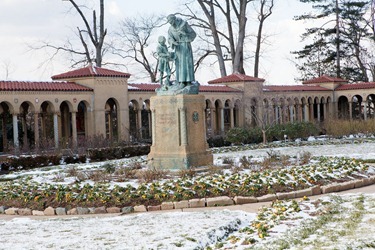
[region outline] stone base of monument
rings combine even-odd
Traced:
[[[149,166],[158,169],[185,169],[193,167],[212,165],[213,161],[213,156],[209,149],[206,141],[205,120],[205,100],[203,95],[196,94],[192,95],[157,96],[151,97],[152,125],[152,143],[151,150],[148,156]]]

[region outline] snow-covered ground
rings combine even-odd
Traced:
[[[0,249],[145,249],[205,249],[208,245],[212,248],[219,247],[216,243],[232,233],[232,231],[249,225],[255,218],[257,214],[240,211],[220,209],[215,211],[193,212],[179,212],[147,213],[118,216],[92,216],[41,218],[32,218],[18,217],[10,220],[0,215]],[[272,148],[281,154],[295,156],[304,152],[309,152],[314,156],[342,156],[363,159],[375,159],[375,143],[335,145]],[[374,225],[375,217],[375,195],[367,195],[365,203],[367,213],[363,215],[363,219],[359,223],[360,227],[350,231],[362,234],[366,230],[368,238],[375,239]],[[269,149],[259,149],[246,151],[214,154],[215,162],[225,157],[239,158],[244,155],[257,158],[266,156]],[[293,223],[282,224],[272,229],[272,238],[282,238],[290,228],[297,228],[303,220],[294,220]],[[86,168],[99,167],[100,163],[76,165],[80,168]],[[329,240],[325,249],[335,248],[335,241]],[[249,246],[238,247],[233,242],[232,249],[244,249]],[[309,239],[322,236],[316,231]],[[55,169],[47,171],[41,171],[45,174],[49,172],[54,173]],[[334,221],[328,227],[335,227]],[[32,172],[24,172],[26,176]],[[296,218],[300,218],[303,214],[299,214]],[[363,225],[370,227],[364,229]],[[38,170],[33,172],[38,175]],[[353,197],[357,200],[358,196]]]
[[[375,148],[374,150],[375,143],[361,143],[357,144],[348,144],[326,145],[305,146],[285,147],[280,147],[272,148],[272,150],[279,153],[284,155],[295,156],[303,154],[305,152],[310,152],[312,156],[329,156],[346,157],[360,159],[375,159]],[[263,148],[265,149],[260,149],[244,151],[234,152],[221,153],[215,154],[215,159],[221,157],[239,157],[244,156],[263,157],[267,156],[267,152],[271,150],[270,148]]]
[[[36,220],[21,217],[8,221],[0,221],[0,249],[177,249],[192,249],[212,243],[213,239],[225,235],[228,227],[235,229],[241,224],[248,224],[256,215],[240,211],[208,211],[206,212],[184,212],[162,213],[149,213],[110,217],[75,217],[67,219],[59,218]]]

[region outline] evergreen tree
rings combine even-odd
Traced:
[[[313,20],[320,23],[319,27],[307,28],[305,33],[301,35],[303,41],[311,41],[311,44],[305,45],[302,50],[292,52],[301,63],[297,63],[297,67],[300,72],[300,80],[310,79],[314,77],[318,77],[324,74],[344,78],[350,81],[369,81],[368,74],[370,70],[368,62],[373,60],[371,56],[371,46],[368,42],[371,37],[371,28],[368,24],[369,16],[368,14],[371,7],[371,0],[300,0],[301,2],[314,4],[311,6],[316,12],[302,15],[295,18],[297,20]]]

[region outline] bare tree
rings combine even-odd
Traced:
[[[227,75],[225,64],[225,60],[231,60],[233,72],[245,73],[243,62],[244,60],[244,43],[246,36],[246,27],[247,19],[246,14],[248,3],[255,0],[240,0],[242,1],[227,0],[221,3],[217,0],[196,0],[204,14],[205,18],[199,17],[196,12],[187,7],[190,11],[189,17],[193,19],[197,22],[196,26],[206,30],[205,35],[209,36],[213,39],[213,43],[219,66],[221,76]],[[225,29],[220,26],[222,18],[225,23]],[[237,24],[236,30],[232,25]],[[232,21],[233,17],[235,18],[235,22]]]
[[[262,42],[263,42],[263,34],[262,36],[263,31],[264,23],[268,17],[272,14],[272,12],[274,5],[274,0],[260,0],[259,3],[258,22],[259,20],[258,29],[258,30],[256,38],[256,46],[254,62],[254,77],[258,77],[259,71],[260,54]]]
[[[82,28],[77,27],[80,39],[85,51],[86,58],[89,63],[95,61],[97,67],[102,67],[103,46],[105,37],[107,33],[107,29],[104,26],[104,0],[100,0],[100,9],[99,20],[97,20],[96,12],[97,11],[93,10],[92,25],[91,27],[86,17],[82,11],[80,6],[78,6],[74,0],[68,0],[79,14],[81,18],[84,23],[85,28],[81,29]],[[89,48],[85,40],[83,35],[84,33],[88,34],[90,40],[92,44],[95,48],[95,58],[91,58]]]
[[[153,16],[140,16],[132,18],[127,18],[121,21],[119,31],[116,35],[117,41],[114,46],[112,46],[113,53],[126,60],[126,64],[132,64],[135,62],[145,70],[151,82],[158,82],[157,75],[157,59],[155,53],[155,49],[150,49],[149,47],[150,43],[156,44],[157,38],[155,38],[154,33],[162,26],[166,24],[165,18],[161,16]]]
[[[241,0],[237,1],[233,0],[190,0],[185,4],[189,13],[184,15],[195,21],[195,27],[205,30],[201,38],[214,49],[207,49],[206,56],[214,54],[217,58],[217,62],[221,76],[227,76],[226,62],[230,60],[233,73],[238,73],[245,74],[245,69],[244,62],[252,56],[245,46],[248,42],[250,32],[248,30],[248,18],[250,10],[256,11],[258,18],[258,27],[256,35],[254,71],[257,77],[259,70],[259,65],[261,54],[261,46],[265,39],[263,35],[263,30],[265,21],[272,13],[274,5],[274,0]],[[203,17],[201,11],[196,11],[193,7],[193,3],[197,3],[199,9],[203,11]]]
[[[12,72],[13,71],[13,67],[11,61],[7,59],[8,60],[3,60],[2,63],[2,67],[4,71],[4,78],[5,80],[9,80],[10,75]]]
[[[85,6],[78,5],[75,0],[62,0],[69,2],[74,10],[78,13],[83,23],[83,27],[81,28],[77,26],[77,35],[82,46],[81,48],[77,47],[70,39],[67,39],[66,43],[63,45],[52,44],[44,40],[40,46],[29,46],[33,49],[42,49],[51,50],[54,52],[50,55],[50,59],[52,59],[61,52],[67,53],[71,56],[72,66],[90,63],[95,63],[97,67],[101,67],[103,63],[103,56],[106,50],[104,47],[104,41],[107,34],[107,30],[104,24],[104,0],[100,0],[99,11],[99,20],[95,10],[92,11],[92,24],[90,25],[88,18],[84,12]]]

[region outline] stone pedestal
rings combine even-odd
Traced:
[[[191,167],[206,166],[213,163],[213,158],[212,154],[209,150],[206,140],[205,121],[205,100],[203,95],[195,94],[191,95],[157,96],[151,97],[152,125],[152,143],[151,150],[148,156],[149,165],[157,169],[186,169]]]

